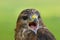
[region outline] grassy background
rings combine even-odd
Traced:
[[[42,18],[44,22],[48,28],[55,36],[57,40],[60,40],[60,0],[0,0],[0,40],[14,40],[14,31],[16,23],[17,18],[19,14],[23,9],[30,8],[34,8],[38,10],[39,10],[39,11],[41,14]]]

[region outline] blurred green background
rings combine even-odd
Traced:
[[[57,40],[60,40],[60,0],[0,0],[0,40],[14,40],[14,30],[16,26],[16,22],[19,14],[23,9],[30,8],[34,8],[38,10],[40,10],[38,11],[42,14],[40,14],[44,22],[47,27],[55,36]]]

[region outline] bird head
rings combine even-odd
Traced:
[[[21,20],[23,24],[26,24],[29,30],[31,30],[35,32],[36,32],[39,27],[39,25],[40,13],[35,9],[26,9],[22,11],[19,18],[17,19],[20,20]]]

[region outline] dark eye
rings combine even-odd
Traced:
[[[22,16],[23,20],[25,20],[29,18],[26,16]]]

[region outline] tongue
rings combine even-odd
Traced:
[[[31,28],[35,30],[37,27],[38,26],[35,26],[31,25]]]

